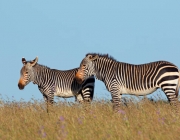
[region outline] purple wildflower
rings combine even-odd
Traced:
[[[118,112],[120,114],[124,115],[125,113],[125,111],[120,109]]]
[[[107,138],[110,138],[111,135],[109,134],[107,134]]]
[[[60,118],[60,121],[64,121],[65,120],[63,116],[60,116],[59,120]]]
[[[138,134],[141,135],[143,133],[140,131],[138,131]]]
[[[159,109],[156,113],[159,115],[160,114],[160,110]]]
[[[42,137],[46,137],[46,133],[44,131],[42,134]]]
[[[60,133],[63,138],[67,137],[68,133],[65,129],[66,129],[65,125],[63,123],[61,126]]]
[[[46,136],[46,134],[44,130],[44,126],[41,126],[40,130],[38,132],[44,139]]]
[[[166,119],[162,118],[159,118],[158,121],[162,124],[166,123],[163,121]]]
[[[83,123],[84,117],[83,116],[79,116],[81,117],[77,118],[78,123],[81,124]]]
[[[63,130],[64,132],[65,127],[64,123],[62,126],[61,124],[61,130]]]
[[[94,114],[95,113],[91,110],[90,109],[90,114]]]
[[[81,124],[82,124],[82,118],[78,118],[78,123]]]
[[[65,118],[62,116],[60,116],[58,121],[57,124],[60,125],[60,128],[58,132],[60,137],[60,139],[64,140],[67,136],[68,134],[67,130],[66,129],[66,125]]]

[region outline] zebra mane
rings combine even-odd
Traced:
[[[98,55],[100,57],[108,58],[115,61],[117,60],[113,58],[113,57],[108,54],[104,54],[94,53],[87,53],[86,56],[90,55],[94,56]]]
[[[42,68],[52,69],[50,67],[43,65],[36,63],[38,64],[34,65]]]
[[[50,67],[37,63],[34,65],[42,68],[52,69]],[[33,62],[31,61],[25,61],[28,63]]]

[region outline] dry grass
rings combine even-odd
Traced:
[[[81,105],[71,103],[71,104],[59,102],[52,108],[51,113],[47,114],[44,102],[35,101],[31,102],[7,102],[1,101],[0,106],[0,139],[5,140],[39,140],[43,139],[56,140],[56,139],[63,140],[108,140],[112,139],[129,140],[176,140],[180,139],[180,120],[179,116],[172,112],[172,107],[167,102],[159,101],[155,103],[146,99],[139,102],[129,102],[127,106],[122,106],[121,110],[117,114],[113,113],[112,108],[112,103],[104,101],[95,101],[93,102],[89,111],[85,111]]]

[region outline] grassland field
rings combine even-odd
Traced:
[[[83,105],[76,103],[70,102],[66,102],[58,101],[51,109],[50,113],[46,113],[46,105],[43,101],[33,100],[29,102],[19,101],[21,102],[0,100],[0,140],[180,140],[180,119],[179,114],[173,111],[173,107],[166,101],[159,99],[155,101],[151,101],[146,98],[144,98],[139,101],[132,99],[127,102],[121,105],[121,109],[116,113],[113,112],[112,107],[112,102],[105,100],[94,100],[88,108]],[[180,107],[178,103],[178,108]]]

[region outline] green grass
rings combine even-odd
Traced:
[[[122,105],[121,110],[117,113],[112,112],[112,103],[103,100],[99,101],[93,101],[90,111],[85,111],[84,107],[78,104],[58,102],[54,105],[49,114],[46,113],[46,105],[42,102],[38,101],[26,102],[6,102],[2,100],[0,103],[0,140],[40,140],[42,139],[55,140],[111,140],[115,139],[124,140],[176,140],[180,139],[180,119],[178,115],[172,111],[172,106],[169,105],[169,103],[162,101],[152,102],[146,99],[138,102],[129,102],[127,107]]]

